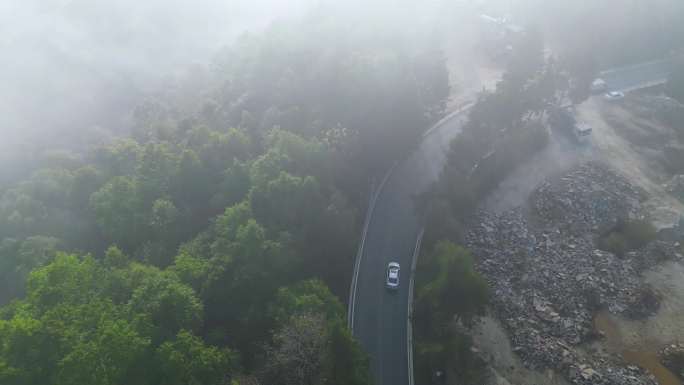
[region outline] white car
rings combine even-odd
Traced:
[[[397,289],[399,285],[400,269],[400,265],[395,262],[390,262],[388,265],[386,279],[386,287],[389,289]]]
[[[602,79],[598,78],[593,81],[590,87],[592,93],[597,94],[595,93],[600,93],[606,90],[607,86],[606,82]]]
[[[622,99],[625,97],[624,93],[617,91],[613,91],[606,93],[604,96],[605,99],[609,101],[617,101]]]

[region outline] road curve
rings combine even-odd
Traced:
[[[411,264],[417,238],[422,224],[414,204],[417,195],[427,190],[432,182],[436,181],[443,166],[450,140],[459,133],[466,116],[465,108],[432,129],[412,155],[400,163],[390,172],[385,183],[378,192],[365,235],[364,245],[360,255],[356,285],[352,298],[354,311],[350,316],[353,333],[369,354],[376,385],[409,385],[408,352],[407,344],[409,283]],[[401,265],[401,280],[399,290],[390,293],[384,286],[386,265],[394,260]]]
[[[599,77],[606,81],[607,88],[612,91],[631,92],[643,88],[664,84],[675,66],[676,66],[680,58],[676,57],[636,64],[604,71],[600,72]]]
[[[419,147],[406,159],[396,165],[389,173],[374,197],[358,258],[351,290],[349,319],[352,332],[370,356],[375,385],[411,385],[408,361],[408,311],[410,270],[418,236],[422,227],[420,215],[415,208],[415,197],[421,193],[425,192],[438,177],[444,165],[450,141],[458,134],[466,120],[468,105],[439,122],[427,133]],[[670,73],[674,59],[666,59],[601,72],[610,89],[629,91],[650,86],[663,81]],[[386,266],[392,260],[401,264],[401,284],[397,292],[390,292],[384,288]]]

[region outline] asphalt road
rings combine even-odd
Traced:
[[[601,72],[599,77],[605,80],[607,85],[608,90],[627,92],[651,85],[664,84],[677,60],[675,59],[666,59],[613,69]]]
[[[409,274],[417,237],[421,227],[421,221],[415,207],[415,196],[428,189],[432,182],[436,181],[445,161],[445,153],[451,138],[458,134],[466,114],[460,113],[432,131],[412,155],[397,166],[388,178],[378,197],[370,220],[365,243],[360,262],[353,318],[353,332],[370,356],[376,385],[409,385],[407,338],[407,328],[409,285]],[[390,291],[385,288],[386,265],[393,260],[401,265],[400,286],[397,291]]]
[[[437,180],[445,162],[450,140],[458,134],[467,116],[467,109],[454,115],[428,133],[418,149],[394,169],[379,193],[369,223],[359,265],[351,316],[353,332],[369,355],[376,385],[410,385],[408,363],[407,328],[410,268],[417,238],[422,226],[420,215],[416,209],[416,196],[425,191]],[[657,61],[605,71],[601,73],[610,90],[629,91],[664,81],[669,74],[673,61]],[[400,288],[395,293],[385,289],[385,277],[387,264],[394,261],[401,265]]]

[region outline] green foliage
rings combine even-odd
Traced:
[[[235,356],[228,351],[206,346],[199,338],[191,335],[187,330],[198,328],[201,322],[202,306],[191,288],[184,285],[172,274],[130,263],[121,263],[127,260],[118,249],[112,247],[108,250],[106,267],[91,257],[80,258],[74,255],[60,254],[49,264],[32,272],[29,281],[27,298],[8,308],[0,324],[0,378],[3,384],[29,385],[50,383],[59,384],[154,384],[163,379],[168,382],[216,385],[219,379],[228,381],[235,367]]]
[[[39,312],[43,312],[62,303],[73,305],[86,304],[104,288],[103,271],[96,261],[91,256],[82,259],[74,255],[59,254],[52,263],[33,271],[29,276],[27,286],[28,290],[27,299]]]
[[[133,326],[124,319],[109,319],[113,314],[107,312],[102,314],[92,332],[88,333],[87,339],[75,341],[59,363],[56,383],[68,385],[88,384],[109,385],[117,384],[127,381],[128,371],[144,358],[150,343],[149,339],[140,336]]]
[[[105,257],[103,261],[104,265],[108,267],[115,268],[123,268],[127,266],[130,262],[127,256],[123,254],[123,253],[118,247],[114,246],[110,246],[105,253]]]
[[[90,197],[90,205],[95,215],[98,224],[111,241],[118,244],[127,249],[131,248],[139,242],[143,236],[144,217],[141,211],[141,203],[137,195],[137,183],[129,177],[119,176],[111,180]]]
[[[358,342],[352,336],[349,330],[337,323],[330,332],[329,343],[329,351],[326,364],[327,384],[336,385],[368,385],[372,384],[372,380],[370,376],[370,363],[368,357],[362,350]]]
[[[281,324],[287,321],[291,317],[300,314],[322,314],[327,321],[334,321],[342,319],[345,315],[345,310],[340,302],[320,280],[313,279],[298,283],[292,286],[279,288],[274,311],[276,320]]]
[[[264,186],[257,185],[251,192],[250,198],[251,210],[258,221],[271,228],[278,229],[288,229],[304,231],[306,226],[313,224],[316,215],[322,210],[323,200],[319,185],[313,177],[300,178],[281,172],[277,178],[270,181]]]
[[[321,331],[309,341],[316,341],[316,367],[309,376],[327,384],[369,384],[368,360],[343,324],[344,309],[338,299],[347,292],[368,182],[415,146],[425,129],[444,115],[449,89],[445,55],[438,49],[417,49],[411,44],[391,44],[374,33],[364,36],[335,18],[323,18],[299,25],[277,25],[262,34],[244,37],[214,61],[214,71],[200,84],[170,84],[170,92],[147,98],[132,111],[133,127],[129,138],[118,132],[115,140],[103,139],[98,147],[78,154],[52,148],[30,168],[35,172],[0,190],[0,303],[18,300],[0,310],[0,384],[222,384],[236,379],[238,353],[242,371],[261,373],[268,352],[285,351],[298,342],[289,332]],[[296,371],[296,361],[283,361],[282,367]],[[331,47],[332,36],[342,39]]]
[[[440,341],[431,343],[419,343],[416,347],[417,351],[415,373],[418,382],[429,383],[434,380],[433,375],[440,370],[446,378],[457,378],[460,384],[475,385],[486,383],[487,377],[486,362],[472,351],[472,338],[464,333],[452,330],[448,330],[440,337]]]
[[[598,245],[601,249],[612,252],[618,255],[622,255],[627,252],[640,248],[652,241],[656,239],[657,232],[654,226],[649,222],[645,220],[628,220],[624,221],[620,221],[614,228],[607,232],[598,239]]]
[[[177,237],[178,230],[179,212],[175,205],[170,201],[166,199],[158,199],[153,202],[152,207],[149,224],[152,232],[152,236],[156,239],[164,239],[168,238],[173,239]]]
[[[103,170],[108,177],[131,175],[134,173],[142,153],[141,147],[139,143],[131,139],[123,139],[106,146],[100,147],[95,150],[93,156],[98,168]]]
[[[83,204],[88,202],[92,194],[99,189],[103,182],[103,178],[100,171],[91,165],[78,168],[73,175],[73,183],[70,192],[70,203],[73,208],[80,211],[88,208]]]
[[[136,167],[136,179],[137,189],[136,194],[139,198],[140,202],[143,207],[148,207],[157,199],[169,192],[171,185],[171,181],[174,174],[177,160],[175,155],[166,143],[148,143],[145,147],[140,160]]]
[[[436,244],[433,252],[427,258],[422,258],[420,268],[417,273],[420,277],[418,284],[419,289],[417,297],[418,307],[423,311],[418,318],[428,317],[428,324],[434,327],[444,327],[454,316],[468,325],[475,316],[482,315],[489,300],[489,292],[487,284],[483,277],[475,271],[472,257],[467,250],[448,241],[443,241]]]
[[[467,250],[448,241],[439,241],[431,253],[421,256],[416,273],[417,296],[414,308],[414,328],[416,335],[416,354],[415,361],[417,378],[426,383],[430,382],[435,371],[444,371],[448,377],[453,376],[466,384],[479,384],[484,378],[485,363],[471,351],[472,342],[469,336],[459,331],[453,321],[460,321],[467,326],[471,325],[475,316],[483,315],[489,300],[489,290],[485,279],[475,271],[472,257]]]
[[[162,383],[170,385],[199,385],[206,384],[225,385],[229,384],[229,376],[235,366],[235,355],[228,350],[222,350],[212,346],[206,346],[201,339],[182,329],[173,341],[164,342],[157,350],[157,358],[160,363],[161,374],[160,379]]]
[[[22,297],[25,291],[24,288],[26,279],[28,275],[33,269],[41,266],[50,261],[55,255],[58,249],[62,245],[62,241],[53,237],[39,236],[33,236],[25,239],[21,242],[11,238],[7,238],[0,242],[0,283],[2,281],[0,295],[0,304],[5,303],[13,297]]]
[[[181,281],[189,285],[197,292],[202,292],[212,270],[212,265],[210,261],[193,255],[192,252],[186,249],[181,251],[180,253],[176,258],[174,263],[170,268],[171,271],[178,275]]]
[[[477,208],[480,201],[496,188],[505,177],[517,167],[545,147],[548,142],[548,134],[545,117],[550,106],[559,105],[569,98],[580,97],[571,95],[580,80],[576,79],[579,74],[568,74],[567,63],[558,64],[552,59],[544,60],[543,43],[540,33],[533,29],[516,42],[511,60],[505,73],[493,92],[483,92],[470,110],[468,120],[464,126],[461,134],[452,140],[447,156],[447,160],[439,180],[431,193],[425,196],[428,214],[426,243],[430,246],[439,239],[459,240],[460,223]]]
[[[169,339],[181,330],[197,330],[201,325],[203,313],[203,306],[191,288],[181,283],[171,274],[160,273],[155,276],[144,280],[132,293],[129,303],[131,310],[136,314],[143,317],[144,321],[154,328],[154,332],[150,334],[154,337],[154,341]]]

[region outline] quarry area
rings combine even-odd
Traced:
[[[466,238],[467,245],[476,257],[477,268],[490,285],[493,301],[490,312],[474,329],[475,350],[490,365],[492,384],[680,384],[684,375],[684,346],[680,343],[684,332],[684,259],[681,243],[684,229],[680,227],[684,189],[683,151],[678,130],[668,123],[673,115],[682,113],[684,107],[668,98],[648,93],[635,93],[616,104],[595,96],[572,112],[593,128],[591,142],[580,145],[554,133],[547,149],[512,173],[491,196],[472,220]]]

